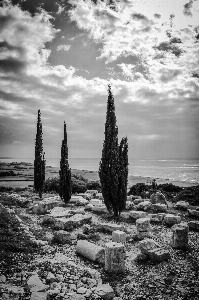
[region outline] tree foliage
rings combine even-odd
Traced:
[[[123,138],[119,147],[118,144],[118,128],[116,124],[115,108],[114,99],[111,91],[111,87],[109,84],[108,89],[108,95],[107,108],[105,128],[105,139],[103,144],[102,157],[100,162],[99,171],[99,175],[102,188],[102,192],[104,200],[106,206],[109,211],[113,210],[115,216],[118,216],[120,214],[121,210],[125,208],[126,196],[127,181],[128,173],[128,149],[127,138]]]
[[[36,192],[39,192],[40,196],[41,196],[45,179],[45,161],[43,149],[42,126],[40,109],[39,111],[38,109],[37,131],[36,136],[35,147],[35,151],[34,170],[34,188]]]
[[[67,139],[66,124],[64,121],[64,138],[62,141],[61,152],[60,169],[59,173],[60,177],[60,181],[59,192],[61,199],[63,199],[65,203],[69,202],[69,201],[71,198],[71,194],[72,190],[71,185],[71,169],[69,168],[68,159],[68,152]]]

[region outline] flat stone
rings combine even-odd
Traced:
[[[142,230],[142,232],[145,231],[149,231],[150,229],[150,218],[140,218],[136,220],[136,225],[137,231],[141,232]]]
[[[156,212],[167,212],[168,208],[167,210],[167,205],[158,203],[156,204],[152,204],[151,209]]]
[[[31,295],[30,300],[47,300],[47,293],[45,292],[32,292]]]
[[[99,205],[94,205],[92,209],[93,212],[98,213],[108,213],[108,211],[105,205],[103,204]]]
[[[175,205],[174,207],[177,209],[180,209],[187,210],[189,206],[189,203],[185,201],[178,201]]]
[[[71,235],[70,233],[63,230],[58,230],[60,231],[55,231],[54,234],[53,241],[61,244],[67,244],[71,242]]]
[[[152,203],[148,200],[144,200],[144,201],[140,203],[137,205],[137,209],[140,210],[146,211],[150,209],[152,205]]]
[[[114,292],[112,288],[109,284],[102,284],[98,285],[95,289],[94,292],[103,299],[108,300],[112,300],[114,296]]]
[[[77,214],[69,218],[56,218],[56,220],[55,227],[64,230],[71,230],[71,229],[80,227],[84,224],[88,224],[91,223],[92,217],[93,216],[87,215]]]
[[[140,218],[144,218],[147,217],[147,213],[143,211],[130,211],[129,218],[136,220]]]
[[[149,239],[147,238],[139,242],[138,246],[141,252],[141,253],[146,254],[148,255],[149,251],[153,250],[154,249],[160,248],[160,246],[157,242],[152,239]]]
[[[71,217],[72,215],[71,211],[63,207],[54,207],[51,211],[49,215],[49,216],[57,218],[55,217]]]
[[[80,294],[86,294],[87,290],[87,288],[83,287],[81,287],[77,289],[77,293]]]
[[[148,255],[153,262],[161,262],[167,260],[171,258],[169,253],[168,250],[161,248],[154,248],[156,249],[152,249],[148,251]]]
[[[124,226],[120,225],[121,224],[109,223],[103,223],[99,225],[99,229],[102,230],[108,231],[108,232],[112,233],[112,232],[117,230],[122,231],[124,231]]]
[[[28,279],[27,283],[32,293],[33,292],[40,292],[45,291],[46,287],[43,283],[39,277],[37,273],[35,273]]]
[[[188,213],[190,217],[191,216],[199,218],[199,210],[196,210],[188,209]]]
[[[198,230],[199,232],[199,221],[190,221],[189,220],[188,225],[190,229]]]
[[[166,214],[164,217],[164,223],[169,226],[172,226],[181,222],[181,217],[176,215],[170,214]]]
[[[90,204],[94,206],[97,205],[102,205],[103,204],[101,200],[97,199],[91,199],[89,203]]]

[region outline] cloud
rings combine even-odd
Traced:
[[[62,51],[60,50],[68,51],[69,51],[69,50],[71,47],[71,45],[60,45],[57,47],[57,51]]]

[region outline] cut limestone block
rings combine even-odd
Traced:
[[[105,205],[103,204],[99,205],[94,205],[92,209],[93,212],[98,213],[108,213],[108,211]]]
[[[156,248],[154,249],[153,249],[149,251],[148,250],[148,255],[150,259],[154,262],[159,262],[164,261],[170,259],[170,254],[168,250],[161,248]]]
[[[129,218],[132,219],[136,220],[140,218],[144,218],[147,217],[147,213],[143,211],[130,211]]]
[[[104,264],[105,250],[103,247],[96,245],[93,243],[89,242],[86,240],[78,240],[76,247],[76,253],[81,255],[90,260],[94,262],[96,262]]]
[[[187,210],[189,206],[189,203],[185,201],[178,201],[175,205],[174,207],[177,209]]]
[[[112,242],[122,243],[126,243],[126,233],[122,231],[118,230],[114,231],[112,233]]]
[[[107,283],[108,284],[100,284],[96,287],[94,291],[96,295],[97,294],[101,299],[109,300],[112,300],[114,297],[114,292],[111,286]]]
[[[137,205],[137,209],[140,210],[146,211],[150,209],[152,205],[152,203],[148,200],[144,200],[144,201],[140,203]]]
[[[73,214],[72,215],[71,210],[69,210],[63,207],[55,207],[51,210],[50,215],[52,217],[71,217]]]
[[[134,204],[137,205],[145,200],[141,198],[137,198],[133,200]]]
[[[167,212],[168,208],[167,210],[167,205],[158,203],[156,204],[152,204],[151,209],[156,212]]]
[[[134,203],[131,201],[126,201],[126,207],[124,207],[128,210],[132,209],[134,207]]]
[[[38,275],[36,271],[32,276],[28,279],[27,284],[29,287],[31,292],[41,292],[46,290],[46,287],[41,280]]]
[[[176,215],[170,214],[166,214],[164,218],[164,223],[169,226],[172,226],[181,222],[181,217]]]
[[[171,246],[174,248],[183,249],[187,249],[188,247],[188,236],[189,228],[187,223],[183,222],[182,222],[173,226],[172,225],[171,232],[172,230]]]
[[[121,243],[111,242],[106,244],[105,245],[105,270],[109,272],[120,273],[124,272],[125,270],[125,246]]]
[[[138,232],[149,231],[150,229],[150,218],[139,218],[141,219],[137,219],[136,222],[136,227]]]
[[[67,244],[71,242],[71,237],[70,233],[63,230],[58,230],[60,231],[55,231],[54,234],[53,241],[57,243],[63,244]]]
[[[199,221],[189,221],[188,223],[189,229],[191,229],[198,230],[199,232]]]
[[[92,211],[93,207],[93,205],[89,203],[90,204],[85,205],[85,211]]]
[[[157,203],[161,204],[165,204],[168,208],[167,200],[166,202],[166,197],[160,192],[155,192],[157,193],[153,193],[150,197],[150,200],[152,204],[159,204]]]
[[[188,209],[188,213],[190,217],[191,216],[199,218],[199,210],[194,210]]]
[[[149,251],[157,248],[160,248],[160,246],[157,242],[152,239],[145,239],[141,241],[140,241],[138,246],[141,252],[148,255]]]
[[[130,212],[121,212],[120,217],[120,218],[125,220],[129,220],[130,214]]]
[[[90,204],[94,205],[92,206],[98,205],[102,205],[103,204],[101,200],[97,199],[91,199],[89,203]]]
[[[96,196],[97,199],[104,200],[103,197],[102,193],[97,193]]]
[[[117,230],[124,231],[124,226],[120,225],[121,224],[107,223],[103,223],[99,225],[98,229],[101,230],[106,231],[112,233],[112,232]]]
[[[159,213],[157,214],[148,214],[148,218],[149,217],[151,222],[157,223],[161,223],[164,219],[165,213]]]

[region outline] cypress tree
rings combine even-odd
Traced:
[[[61,199],[63,199],[65,203],[69,202],[69,201],[71,198],[72,189],[71,184],[71,169],[69,168],[68,159],[68,152],[67,139],[66,124],[64,121],[64,138],[62,141],[61,151],[60,170],[59,172],[60,176],[60,192],[59,192]]]
[[[103,145],[102,156],[99,167],[99,175],[102,188],[102,192],[104,200],[106,206],[109,211],[113,210],[114,216],[118,216],[125,207],[126,203],[127,193],[128,167],[128,147],[127,138],[123,138],[119,146],[118,145],[118,128],[116,124],[115,108],[114,99],[111,91],[111,87],[112,86],[108,85],[108,93],[107,108],[105,128],[105,139]]]
[[[34,170],[34,189],[37,193],[38,191],[41,199],[45,178],[45,161],[43,149],[42,126],[41,117],[41,113],[39,109],[38,111],[37,130],[36,136],[35,147],[35,151]]]

